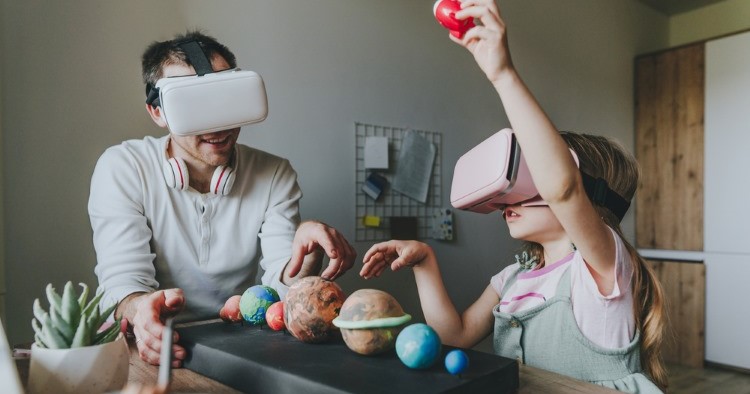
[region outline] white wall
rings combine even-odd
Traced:
[[[5,321],[5,296],[6,292],[5,277],[5,261],[4,235],[3,204],[3,187],[4,183],[3,174],[3,160],[0,160],[0,321]],[[0,152],[3,152],[2,109],[2,103],[0,100]],[[3,6],[0,2],[0,21],[3,21]],[[2,89],[2,79],[0,78],[0,98],[3,98]],[[2,75],[2,62],[0,62],[0,76]]]
[[[95,284],[93,272],[95,261],[86,207],[90,176],[97,158],[104,149],[125,139],[163,132],[152,125],[143,108],[144,90],[139,80],[141,51],[150,41],[166,39],[188,28],[201,27],[234,50],[240,66],[259,72],[265,79],[271,108],[267,121],[243,130],[241,141],[289,158],[297,170],[303,193],[302,217],[322,219],[354,239],[354,121],[439,131],[443,133],[444,201],[448,199],[453,164],[459,155],[507,123],[498,98],[466,51],[447,40],[447,33],[431,17],[432,0],[318,1],[150,1],[104,2],[95,0],[45,1],[5,1],[2,23],[2,122],[4,134],[6,275],[8,291],[7,327],[12,343],[31,339],[31,305],[48,281],[61,286],[67,279]],[[599,0],[507,0],[502,2],[517,66],[559,128],[601,133],[616,137],[633,149],[633,58],[637,54],[665,47],[668,39],[668,18],[636,2],[603,2]],[[480,294],[491,276],[511,261],[516,243],[510,239],[498,214],[486,216],[461,212],[456,215],[456,242],[434,244],[456,305],[463,309]],[[380,287],[393,293],[410,313],[420,314],[410,273],[386,274],[380,281],[359,281],[355,269],[340,281],[347,292],[362,287]],[[634,233],[631,214],[625,221],[627,233]],[[369,244],[356,244],[360,257]]]
[[[750,143],[750,68],[750,32],[706,42],[705,138],[704,239],[706,274],[706,360],[750,370],[750,343],[746,340],[750,325],[750,315],[745,308],[732,307],[743,297],[745,285],[750,274],[750,248],[747,224],[750,220],[750,214],[746,207],[747,196],[750,191],[746,176],[740,175],[742,170],[750,167],[750,157],[746,154]]]

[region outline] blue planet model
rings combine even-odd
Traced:
[[[441,343],[438,335],[431,326],[421,323],[417,323],[405,327],[397,337],[395,345],[397,355],[402,362],[408,367],[414,369],[427,369],[433,365],[441,353]]]
[[[468,357],[464,351],[458,349],[454,349],[447,354],[445,358],[445,366],[447,371],[451,374],[455,375],[463,373],[468,367],[469,361]]]
[[[242,295],[240,301],[240,311],[243,319],[251,325],[261,325],[266,323],[265,318],[266,310],[274,303],[280,300],[278,293],[273,288],[262,285],[256,285],[247,289]]]

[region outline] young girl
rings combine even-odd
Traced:
[[[633,157],[616,144],[602,137],[558,132],[520,78],[513,66],[508,48],[504,24],[493,0],[463,0],[457,19],[476,18],[482,23],[467,32],[462,39],[450,38],[469,50],[499,94],[538,191],[538,198],[504,208],[503,215],[512,237],[526,241],[523,260],[509,266],[493,277],[480,298],[461,314],[457,312],[445,290],[434,253],[428,245],[414,241],[390,241],[374,245],[364,256],[364,265],[360,273],[365,278],[379,276],[388,265],[394,270],[412,266],[426,322],[436,330],[445,344],[466,348],[472,347],[494,330],[495,351],[502,356],[516,358],[527,364],[620,390],[634,392],[657,392],[666,387],[666,375],[660,356],[665,318],[661,288],[641,257],[622,235],[618,216],[607,207],[594,204],[586,192],[582,176],[604,179],[612,191],[630,201],[638,184],[638,168]],[[578,155],[580,169],[576,165],[569,148]]]

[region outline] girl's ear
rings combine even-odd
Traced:
[[[167,126],[165,121],[161,113],[161,108],[157,106],[157,107],[152,106],[148,104],[146,104],[146,109],[152,119],[158,126],[163,128]]]

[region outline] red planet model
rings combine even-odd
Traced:
[[[265,316],[267,325],[275,331],[279,331],[285,328],[284,317],[284,301],[278,301],[270,306],[266,312]]]
[[[227,322],[239,322],[243,320],[242,315],[240,311],[240,305],[241,295],[234,295],[227,300],[224,305],[221,309],[219,313],[220,318]]]

